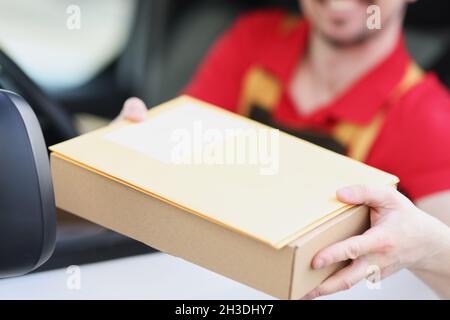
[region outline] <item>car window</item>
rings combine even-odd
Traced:
[[[136,1],[108,0],[91,1],[87,0],[74,1],[66,0],[48,0],[40,1],[18,0],[12,1],[0,0],[0,47],[10,55],[25,71],[30,77],[47,90],[51,91],[67,89],[81,84],[89,80],[108,64],[118,56],[125,46],[132,25]]]

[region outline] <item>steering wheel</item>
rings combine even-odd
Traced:
[[[58,142],[78,135],[67,112],[48,97],[5,53],[0,50],[0,88],[8,91],[0,90],[0,147],[2,151],[0,158],[0,223],[0,262],[0,278],[22,275],[31,271],[42,265],[52,255],[55,245],[56,226],[55,215],[55,203],[46,145],[41,130],[51,134],[51,141],[47,140],[47,144]],[[20,96],[10,91],[18,92]]]
[[[45,133],[51,132],[56,139],[50,142],[53,143],[69,139],[79,135],[72,122],[68,113],[45,93],[33,80],[28,77],[16,63],[0,49],[0,88],[10,90],[19,93],[31,106],[33,110],[37,115],[42,128]]]

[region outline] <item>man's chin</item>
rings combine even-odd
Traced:
[[[371,31],[365,30],[365,31],[355,35],[349,36],[339,36],[334,34],[332,35],[319,31],[320,36],[329,44],[335,47],[340,48],[344,48],[358,46],[363,44],[371,38],[377,32]]]

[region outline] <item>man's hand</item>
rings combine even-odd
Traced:
[[[312,264],[313,269],[319,269],[341,261],[352,260],[351,264],[333,275],[326,280],[318,287],[305,296],[304,299],[313,299],[319,296],[327,295],[350,288],[361,280],[368,277],[368,270],[380,270],[379,278],[383,278],[403,268],[426,269],[425,264],[447,248],[442,243],[448,243],[449,230],[447,226],[419,209],[407,198],[392,188],[374,188],[363,186],[354,186],[341,189],[337,192],[337,196],[340,201],[350,204],[364,204],[370,207],[371,228],[362,235],[353,237],[325,248],[314,257]]]
[[[122,109],[122,110],[118,116],[113,122],[116,122],[122,120],[128,120],[136,122],[139,122],[145,120],[147,113],[147,109],[144,102],[141,100],[135,97],[131,97],[125,101],[124,105]]]

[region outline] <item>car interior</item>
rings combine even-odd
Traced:
[[[134,0],[125,2],[121,1],[102,2],[102,6],[111,6],[111,28],[105,31],[101,21],[96,24],[88,24],[87,31],[79,40],[83,50],[94,50],[97,43],[105,47],[91,56],[100,61],[76,83],[68,83],[63,86],[53,85],[41,80],[42,76],[51,76],[33,70],[33,63],[39,63],[36,51],[22,50],[20,46],[5,39],[0,31],[0,88],[17,92],[25,98],[38,116],[48,146],[65,140],[107,124],[118,114],[126,98],[136,96],[144,100],[149,107],[177,96],[190,79],[215,39],[241,14],[248,11],[271,7],[278,7],[298,12],[297,0]],[[153,252],[148,246],[64,212],[58,212],[57,240],[54,255],[38,271],[60,268],[73,264],[82,264]],[[449,0],[433,0],[414,3],[408,9],[405,27],[407,45],[414,58],[423,69],[435,72],[446,86],[450,88],[450,20],[448,16],[450,5]],[[56,39],[47,39],[44,33],[39,41],[42,61],[53,61],[59,52],[68,52],[67,48],[58,48],[53,45],[46,47],[46,41],[54,43]],[[75,61],[64,66],[75,72],[82,72]],[[70,73],[55,78],[55,84],[71,77]],[[87,17],[90,9],[88,1],[80,1],[81,8],[87,7]],[[19,1],[13,5],[16,10],[23,1]],[[53,12],[49,9],[44,12],[51,16]],[[77,58],[77,53],[71,52],[72,56]],[[33,28],[30,20],[28,28]],[[50,7],[55,3],[49,2]]]

